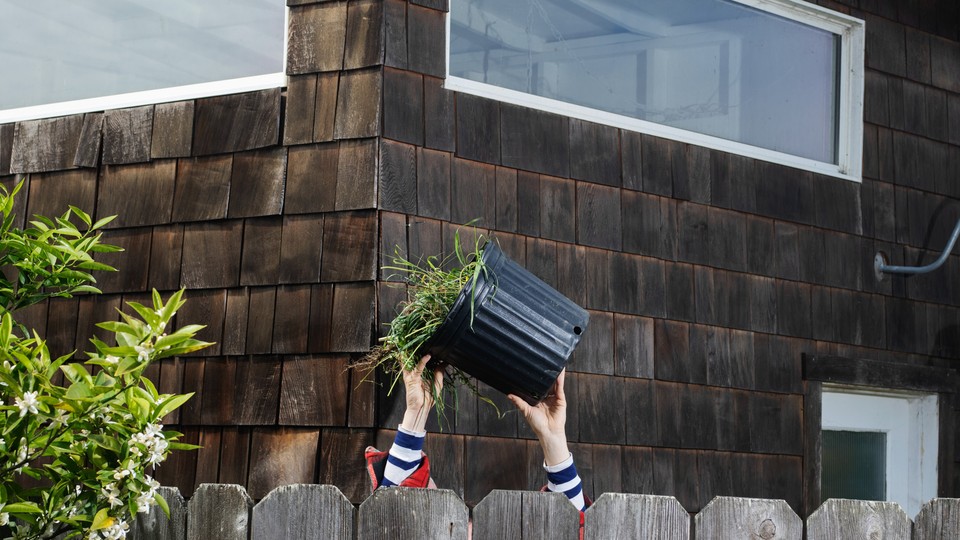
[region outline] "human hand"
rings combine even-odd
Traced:
[[[439,395],[443,385],[443,375],[442,368],[434,370],[432,385],[428,385],[423,379],[423,373],[431,357],[430,355],[425,355],[414,369],[409,371],[404,370],[402,374],[405,388],[406,409],[401,426],[410,431],[419,432],[424,432],[429,413],[434,404],[434,395]]]
[[[507,397],[516,406],[538,438],[544,453],[544,460],[546,465],[551,466],[560,463],[568,458],[570,454],[567,445],[565,432],[566,410],[567,406],[564,390],[565,370],[562,370],[547,398],[542,401],[535,406],[531,406],[518,396],[512,394]]]

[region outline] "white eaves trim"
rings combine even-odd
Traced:
[[[444,88],[571,117],[714,149],[856,182],[862,182],[862,168],[865,38],[864,21],[798,0],[733,0],[739,3],[837,34],[841,37],[839,75],[838,164],[823,162],[708,135],[607,112],[449,75],[451,15],[447,14],[447,73]]]

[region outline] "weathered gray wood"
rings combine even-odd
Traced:
[[[166,500],[170,513],[169,519],[160,507],[155,505],[147,512],[137,514],[130,528],[127,538],[134,540],[184,540],[186,533],[187,506],[177,487],[160,487],[157,492]]]
[[[304,484],[296,484],[277,487],[254,507],[251,540],[281,539],[298,540],[316,539],[321,540],[340,538],[348,539],[353,537],[354,521],[354,508],[337,487],[328,485]]]
[[[340,78],[335,117],[334,138],[341,139],[371,137],[379,134],[381,107],[382,74],[380,69],[369,69],[342,73]]]
[[[103,164],[116,164],[139,163],[149,161],[151,156],[151,145],[153,129],[153,117],[154,109],[153,105],[139,107],[106,111],[103,118]]]
[[[611,493],[604,493],[586,512],[585,517],[584,540],[595,539],[629,538],[655,540],[684,540],[690,538],[690,521],[688,513],[674,497]]]
[[[512,539],[521,540],[540,539],[561,540],[565,539],[576,540],[579,536],[579,513],[563,494],[520,491],[494,490],[473,509],[473,540],[491,540]]]
[[[344,48],[347,25],[347,2],[327,2],[290,9],[286,73],[290,75],[314,72],[340,70],[343,64]]]
[[[383,488],[376,490],[359,508],[358,537],[365,540],[440,539],[466,539],[468,532],[468,508],[451,490],[445,490],[402,488]]]
[[[829,499],[807,519],[807,540],[852,540],[881,538],[885,540],[909,540],[911,536],[911,520],[897,503],[840,499]]]
[[[84,118],[78,145],[74,159],[74,165],[80,167],[97,167],[99,163],[102,143],[103,113],[86,113]]]
[[[151,149],[151,158],[183,157],[191,155],[194,114],[194,101],[184,101],[156,105],[153,120],[153,129]]]
[[[726,497],[716,497],[695,516],[696,539],[703,540],[751,539],[778,540],[801,540],[803,531],[802,521],[784,500],[774,500]]]
[[[22,122],[17,123],[14,130],[12,150],[9,168],[10,173],[46,172],[72,168],[78,145],[83,123],[83,114],[64,117]]]
[[[960,538],[960,499],[952,498],[942,498],[930,501],[923,505],[915,519],[913,540],[950,540]]]
[[[253,501],[242,486],[231,484],[201,484],[190,500],[188,506],[189,517],[187,527],[187,540],[247,540],[251,512]]]

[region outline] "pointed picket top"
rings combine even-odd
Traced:
[[[335,485],[300,484],[280,486],[273,490],[253,508],[253,515],[251,540],[266,540],[276,538],[295,540],[325,540],[335,538],[352,538],[354,531],[354,509],[350,502]]]
[[[248,540],[250,513],[253,503],[243,486],[232,484],[201,484],[190,500],[188,506],[189,518],[187,524],[187,540],[207,540],[215,538],[219,540]]]
[[[743,538],[769,540],[802,540],[803,528],[802,521],[784,500],[779,500],[727,497],[716,497],[695,516],[696,539],[701,540],[723,540],[733,538]]]
[[[854,540],[878,538],[885,540],[910,540],[912,523],[899,504],[890,502],[866,501],[843,499],[830,499],[821,505],[807,520],[807,540]]]
[[[639,538],[654,540],[688,540],[690,536],[690,521],[688,513],[674,497],[664,496],[610,493],[605,493],[586,511],[584,521],[584,539]]]
[[[468,532],[469,510],[462,500],[452,491],[444,489],[424,489],[392,487],[378,489],[360,506],[358,524],[358,537],[365,540],[446,539],[467,539]]]
[[[952,498],[942,498],[931,500],[923,505],[914,522],[914,540],[954,540],[960,537],[960,499]]]
[[[167,503],[170,514],[169,518],[158,505],[153,505],[149,511],[135,515],[127,536],[130,540],[184,540],[186,536],[187,505],[178,488],[174,487],[161,487],[156,491]]]
[[[549,538],[553,540],[577,540],[579,537],[580,513],[563,493],[525,491],[494,490],[473,508],[473,540],[499,540],[503,539],[522,540]]]

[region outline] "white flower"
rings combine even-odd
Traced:
[[[125,538],[129,527],[124,520],[117,520],[113,525],[103,530],[101,533],[106,540],[120,540]]]
[[[0,526],[5,526],[9,524],[9,514],[5,512],[0,512]]]
[[[149,356],[153,353],[154,349],[152,347],[146,346],[146,347],[137,345],[139,346],[135,346],[135,350],[138,354],[139,360],[145,362],[149,360]]]
[[[0,449],[4,449],[6,445],[5,441],[6,440],[1,437],[0,438]]]
[[[147,425],[144,431],[145,436],[154,437],[162,436],[163,425],[158,423],[154,424]]]
[[[62,410],[58,410],[57,416],[52,419],[52,422],[59,426],[65,426],[67,422],[69,416],[67,412],[61,409]]]
[[[15,404],[20,410],[20,416],[21,418],[29,412],[32,414],[37,414],[38,412],[37,406],[39,402],[37,401],[38,392],[34,391],[35,392],[25,392],[23,398],[19,397],[15,398]]]
[[[109,355],[104,358],[104,359],[107,363],[112,364],[116,364],[119,362],[119,358],[113,355]]]
[[[144,480],[150,488],[153,492],[154,491],[160,487],[160,483],[154,478],[148,475],[145,475],[145,479]]]
[[[123,505],[123,501],[119,498],[120,492],[116,484],[110,483],[103,487],[101,491],[103,495],[107,500],[111,508],[117,507]]]
[[[150,508],[154,502],[153,496],[152,492],[148,491],[140,495],[136,500],[137,504],[137,509],[138,513],[147,512]]]

